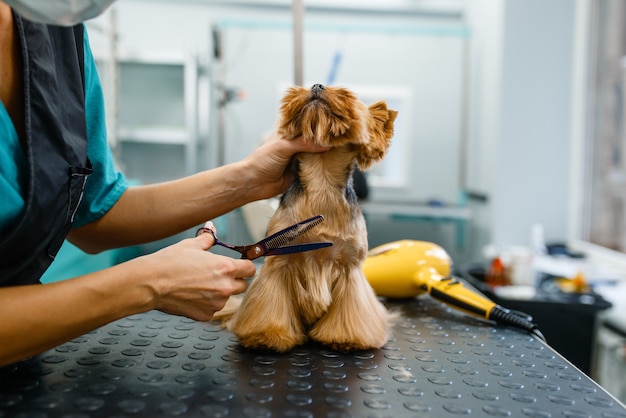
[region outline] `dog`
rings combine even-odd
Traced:
[[[393,124],[398,112],[388,109],[385,101],[379,101],[367,107],[349,89],[315,84],[311,88],[291,87],[282,100],[277,130],[285,138],[299,137],[330,149],[323,153],[302,153],[295,156],[293,162],[296,178],[281,197],[280,205],[268,223],[268,235],[297,222],[321,214],[326,219],[293,242],[331,241],[333,246],[314,251],[267,258],[232,316],[226,315],[225,326],[237,336],[241,345],[251,349],[267,349],[283,353],[310,340],[318,342],[334,350],[342,352],[380,348],[389,338],[391,314],[378,299],[363,273],[362,266],[368,251],[366,224],[352,185],[352,174],[356,164],[363,171],[386,155],[393,133]]]

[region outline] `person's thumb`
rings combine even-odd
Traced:
[[[197,231],[195,239],[199,241],[201,245],[203,250],[208,250],[214,245],[215,241],[215,237],[216,229],[212,222],[208,220],[204,226]]]

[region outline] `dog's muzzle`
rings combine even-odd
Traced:
[[[321,93],[325,88],[325,86],[321,84],[314,84],[311,88],[311,93],[312,91],[313,95],[317,95]]]

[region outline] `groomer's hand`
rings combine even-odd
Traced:
[[[289,169],[289,163],[294,154],[302,152],[318,153],[327,151],[329,148],[318,146],[311,142],[304,141],[301,137],[290,139],[283,138],[274,131],[263,145],[262,145],[242,161],[253,174],[251,177],[257,183],[253,186],[263,191],[263,195],[259,198],[268,198],[284,192],[288,185],[293,181],[294,177],[293,173]]]
[[[173,245],[147,256],[151,258],[151,263],[156,269],[154,286],[156,290],[157,296],[155,309],[172,314],[185,316],[200,321],[206,321],[211,319],[214,313],[222,309],[230,296],[244,292],[247,287],[247,283],[243,278],[255,276],[256,268],[250,260],[242,260],[214,254],[206,251],[214,244],[214,237],[209,233],[203,233],[196,237],[183,240]]]

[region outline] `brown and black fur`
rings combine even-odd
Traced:
[[[295,159],[297,178],[283,195],[279,207],[268,224],[268,235],[300,221],[321,214],[326,219],[294,242],[332,241],[333,246],[319,250],[284,256],[268,257],[244,297],[239,307],[227,322],[227,327],[237,335],[241,344],[246,347],[287,351],[311,339],[340,351],[360,350],[381,347],[388,340],[391,315],[377,298],[361,270],[368,251],[366,224],[352,187],[351,176],[356,163],[364,171],[385,155],[393,135],[393,124],[398,112],[388,109],[383,100],[366,107],[349,89],[316,85],[311,88],[296,87],[289,89],[282,101],[278,131],[284,138],[300,137],[331,149],[323,153],[300,153]]]

